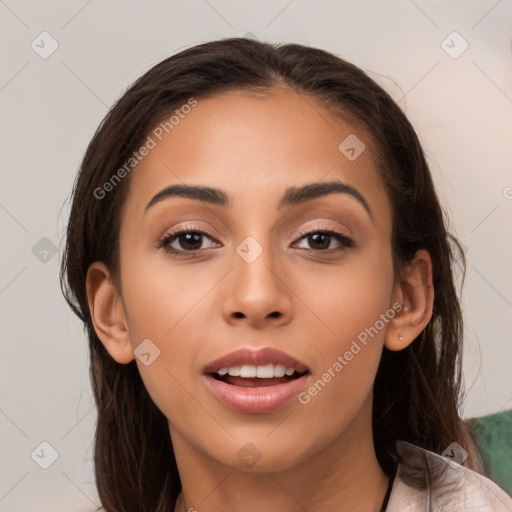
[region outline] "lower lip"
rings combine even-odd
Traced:
[[[205,376],[207,386],[216,398],[227,407],[238,412],[257,414],[274,412],[282,408],[302,391],[310,374],[306,374],[296,379],[283,383],[270,386],[260,387],[242,387],[229,384],[218,380],[209,375]]]

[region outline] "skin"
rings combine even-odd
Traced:
[[[95,330],[114,360],[124,365],[134,359],[134,349],[148,337],[160,350],[160,356],[148,367],[136,361],[148,393],[168,420],[183,489],[174,510],[286,511],[313,510],[379,511],[389,481],[377,462],[373,445],[371,418],[373,384],[383,347],[401,351],[423,330],[431,316],[433,297],[430,257],[419,250],[402,279],[394,274],[391,250],[392,210],[378,176],[373,143],[365,131],[338,118],[310,98],[283,86],[261,95],[233,92],[198,100],[198,105],[156,146],[132,172],[129,192],[121,215],[121,267],[119,288],[103,261],[92,263],[87,276],[87,289]],[[203,383],[204,365],[238,348],[276,347],[308,365],[311,373],[306,388],[319,379],[350,346],[360,332],[374,324],[396,301],[407,308],[394,317],[307,405],[294,401],[275,413],[252,415],[232,411],[219,403]],[[356,188],[366,200],[372,212],[371,217],[356,199],[346,194],[331,194],[279,210],[275,207],[287,187],[337,179]],[[225,190],[231,203],[227,209],[187,198],[170,198],[143,212],[150,199],[169,184],[202,184]],[[164,235],[184,226],[208,232],[195,254],[177,258],[155,246]],[[354,239],[354,247],[346,248],[332,237],[327,250],[299,233],[303,229],[314,232],[336,228]],[[349,134],[356,134],[367,149],[352,163],[337,148]],[[250,265],[235,250],[248,235],[256,239],[264,252]],[[236,454],[250,441],[262,457],[249,468]],[[178,250],[187,250],[181,238],[171,244]]]

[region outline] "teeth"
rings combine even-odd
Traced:
[[[292,376],[296,371],[292,368],[287,368],[282,365],[277,365],[270,364],[262,366],[246,365],[241,366],[227,367],[220,368],[217,372],[220,376],[228,375],[236,377],[249,378],[272,378],[277,377]]]
[[[272,378],[274,377],[273,364],[269,364],[265,366],[260,366],[256,367],[256,377],[259,378]]]
[[[277,377],[284,377],[284,376],[286,372],[286,367],[282,365],[277,365],[275,366],[274,367],[274,376]]]
[[[241,376],[241,367],[237,367],[232,367],[228,368],[228,374],[232,376]]]
[[[256,377],[257,373],[257,367],[255,366],[247,365],[243,365],[241,368],[240,376],[244,378],[252,378]]]

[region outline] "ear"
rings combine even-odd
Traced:
[[[86,280],[86,288],[89,308],[94,328],[98,337],[114,360],[121,364],[126,364],[134,360],[134,355],[127,325],[123,302],[107,266],[102,262],[93,262],[88,269]]]
[[[402,305],[402,310],[391,320],[387,330],[384,345],[388,350],[395,351],[401,350],[410,345],[426,326],[432,317],[434,298],[434,291],[432,277],[432,263],[429,253],[424,250],[418,250],[413,259],[407,266],[405,274],[401,279],[397,278],[393,294],[394,300]]]

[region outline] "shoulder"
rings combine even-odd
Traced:
[[[400,461],[393,485],[386,512],[423,512],[429,510],[443,512],[455,511],[460,512],[512,512],[512,498],[491,480],[469,469],[446,458],[403,441],[397,441],[397,448],[400,457]]]

